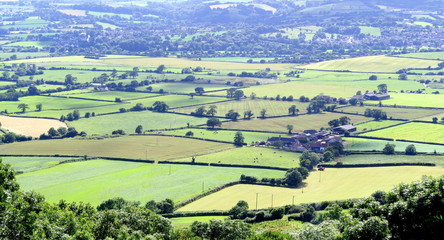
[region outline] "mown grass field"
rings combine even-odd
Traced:
[[[440,124],[416,123],[410,123],[398,126],[390,128],[373,132],[363,134],[363,136],[383,137],[388,138],[400,139],[416,141],[429,142],[440,143],[444,143],[444,125]]]
[[[345,164],[369,164],[392,163],[433,163],[440,167],[444,167],[444,156],[440,155],[418,155],[414,156],[402,155],[391,155],[375,154],[367,155],[360,154],[356,155],[350,155],[340,158],[340,161]],[[334,164],[333,162],[330,164]]]
[[[49,53],[47,52],[0,52],[0,60],[5,60],[3,59],[9,58],[13,55],[17,55],[15,56],[19,59],[33,58],[38,57],[44,57],[49,55]]]
[[[408,145],[414,144],[418,152],[433,153],[435,151],[438,153],[444,153],[444,146],[427,144],[412,143],[406,142],[399,142],[380,140],[375,140],[356,138],[344,138],[346,141],[346,150],[365,151],[379,151],[381,152],[384,147],[387,143],[393,144],[396,146],[395,151],[403,152]]]
[[[215,102],[224,101],[228,100],[226,99],[228,98],[220,97],[212,97],[198,96],[194,96],[192,99],[190,96],[186,95],[162,95],[164,96],[160,96],[153,98],[148,98],[133,100],[129,102],[134,105],[138,103],[142,103],[143,105],[147,107],[151,107],[155,101],[162,101],[166,103],[170,108],[182,107],[192,105],[203,104],[207,104]]]
[[[303,67],[308,69],[327,70],[351,71],[362,72],[382,72],[393,73],[401,69],[410,68],[418,68],[437,67],[437,64],[441,61],[403,58],[389,57],[380,55],[378,56],[372,56],[355,58],[338,60],[327,61],[305,65]]]
[[[403,121],[392,121],[386,120],[388,121],[373,121],[367,122],[360,124],[356,125],[357,129],[357,132],[361,132],[365,131],[374,130],[386,127],[391,126],[398,124],[403,123]]]
[[[421,109],[401,108],[387,107],[367,106],[347,106],[349,107],[341,108],[337,109],[338,112],[342,111],[351,113],[364,114],[366,109],[378,109],[383,111],[387,113],[387,117],[389,118],[391,117],[397,119],[405,119],[412,120],[421,118],[430,117],[430,121],[433,116],[439,114],[444,113],[444,108],[443,110],[435,109]],[[386,101],[381,102],[385,105]],[[373,102],[368,102],[371,103]]]
[[[207,154],[232,148],[235,146],[231,144],[218,143],[182,138],[158,136],[131,136],[122,137],[99,139],[84,140],[80,139],[72,139],[37,141],[23,142],[0,145],[0,153],[7,155],[63,155],[109,157],[113,157],[144,160],[146,159],[159,161],[162,160],[172,160],[180,158],[189,157],[194,155]]]
[[[56,129],[60,127],[66,127],[66,124],[57,120],[43,119],[29,118],[11,117],[0,115],[0,119],[1,127],[8,130],[8,131],[27,136],[38,137],[42,134],[47,132],[50,128],[54,127]]]
[[[111,91],[106,91],[104,92],[100,92],[80,93],[76,93],[69,95],[65,95],[63,96],[71,97],[86,98],[102,100],[115,101],[116,98],[120,98],[123,101],[140,98],[144,98],[158,96],[157,94],[144,93],[136,92]]]
[[[202,192],[202,188],[207,190],[229,182],[238,180],[241,174],[254,175],[265,177],[283,177],[284,172],[271,170],[236,168],[230,168],[228,172],[226,168],[182,165],[158,165],[117,161],[97,160],[64,164],[51,168],[18,176],[17,180],[25,191],[33,190],[43,194],[48,201],[57,202],[62,199],[67,201],[86,202],[96,205],[107,199],[124,196],[126,200],[139,201],[143,204],[150,200],[162,200],[169,197],[175,201],[182,200]]]
[[[397,93],[390,93],[391,99],[383,101],[384,106],[385,105],[393,105],[395,104],[399,106],[404,106],[425,107],[429,107],[444,108],[443,101],[444,103],[444,96],[441,94],[419,94]]]
[[[5,45],[7,47],[35,47],[40,49],[42,48],[51,46],[53,44],[52,42],[38,41],[24,41],[22,42],[16,42]]]
[[[132,112],[98,116],[90,118],[83,118],[76,121],[68,122],[69,126],[75,127],[79,131],[85,131],[88,135],[97,134],[101,135],[108,134],[115,130],[120,129],[124,130],[127,134],[135,133],[135,130],[138,125],[142,125],[145,130],[160,130],[181,127],[187,127],[188,122],[191,126],[205,124],[208,118],[200,118],[188,116],[173,114],[157,113],[149,111],[144,111],[142,112]]]
[[[269,148],[261,147],[244,147],[240,148],[234,148],[229,150],[213,153],[207,155],[197,156],[195,161],[199,163],[210,163],[233,164],[242,165],[265,166],[288,168],[294,168],[299,167],[299,161],[300,153],[283,151]],[[174,161],[183,162],[191,162],[191,158],[181,158]]]
[[[211,220],[216,219],[223,220],[229,217],[227,216],[199,216],[195,217],[184,217],[174,218],[170,219],[172,223],[175,228],[185,228],[189,227],[192,223],[196,221],[201,222],[208,222]]]
[[[194,133],[193,137],[224,141],[233,141],[235,135],[237,131],[223,130],[213,129],[191,128],[185,128],[187,129],[170,130],[166,131],[162,131],[162,133],[169,135],[181,136],[185,136],[186,133],[190,131]],[[241,131],[244,138],[244,142],[249,144],[253,142],[257,142],[266,141],[269,137],[280,136],[285,136],[285,134],[264,133],[258,132],[253,132]]]
[[[252,185],[238,185],[230,187],[198,200],[179,209],[179,211],[188,211],[227,210],[234,206],[240,200],[244,200],[248,202],[250,209],[254,209],[256,205],[256,194],[258,194],[258,208],[267,208],[273,206],[280,206],[292,204],[293,195],[295,198],[295,204],[318,202],[366,197],[378,190],[386,191],[403,182],[408,183],[419,179],[424,175],[441,176],[444,172],[444,168],[438,167],[381,167],[377,168],[332,169],[328,168],[322,172],[312,172],[305,182],[305,187],[296,189],[264,186]],[[273,197],[273,205],[271,202]]]
[[[412,53],[399,55],[403,57],[419,58],[426,59],[439,60],[443,60],[444,58],[444,52],[420,52],[416,53]]]
[[[232,101],[221,103],[205,105],[207,111],[211,105],[215,105],[217,108],[217,112],[216,116],[224,116],[229,110],[233,110],[239,113],[242,119],[244,111],[250,110],[254,113],[254,117],[259,117],[262,109],[267,109],[267,116],[273,116],[288,115],[289,113],[288,109],[294,104],[300,111],[299,113],[306,113],[307,111],[308,103],[294,102],[281,101],[269,100],[244,100],[240,101]],[[176,109],[173,111],[190,114],[195,111],[199,107],[188,107],[184,108]]]
[[[73,159],[74,158],[65,158],[45,157],[1,157],[4,164],[11,164],[12,168],[17,172],[23,173],[30,172],[52,167],[58,165],[60,162]]]
[[[294,127],[293,132],[306,130],[311,129],[318,130],[323,127],[329,127],[327,123],[331,120],[340,118],[342,116],[346,116],[350,118],[352,123],[356,124],[367,121],[372,120],[372,119],[363,116],[349,115],[337,113],[324,113],[318,114],[303,115],[292,117],[284,117],[265,119],[241,120],[234,122],[228,122],[222,124],[222,128],[235,129],[258,130],[270,131],[283,132],[283,133],[287,132],[286,125],[293,125]]]
[[[171,93],[195,93],[195,88],[200,87],[204,88],[205,91],[210,91],[227,89],[231,87],[229,86],[217,84],[204,84],[182,83],[157,83],[155,84],[151,84],[150,87],[152,87],[152,91],[157,92],[161,89],[163,89],[165,93],[166,92]],[[145,91],[148,86],[144,86],[142,87],[138,87],[137,90],[141,91]],[[186,75],[181,76],[185,78]]]

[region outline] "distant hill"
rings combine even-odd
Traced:
[[[421,9],[430,10],[444,10],[444,0],[371,0],[367,2],[379,5],[383,5],[392,7],[401,8]]]
[[[367,3],[363,1],[358,1],[352,0],[354,1],[339,1],[333,4],[331,0],[325,4],[319,6],[311,7],[306,8],[298,12],[305,14],[315,15],[324,14],[322,15],[329,14],[355,13],[365,12],[378,11],[378,8],[373,5]]]

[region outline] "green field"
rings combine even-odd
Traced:
[[[412,53],[400,55],[400,56],[405,57],[419,58],[426,59],[439,60],[443,60],[444,58],[444,52],[419,52],[417,53]]]
[[[419,68],[436,67],[440,61],[428,60],[401,58],[389,57],[379,55],[381,56],[372,56],[338,60],[327,61],[305,65],[303,67],[308,69],[329,70],[334,70],[362,72],[395,72],[401,69],[410,68]]]
[[[49,55],[49,53],[47,52],[0,52],[0,60],[5,60],[3,59],[9,58],[13,55],[14,55],[19,59],[23,59],[39,57],[45,57]]]
[[[16,172],[26,173],[44,169],[52,167],[57,165],[61,163],[60,162],[73,159],[74,158],[64,158],[44,157],[1,157],[4,164],[10,164]]]
[[[139,99],[130,101],[131,104],[136,105],[137,103],[141,103],[145,106],[147,107],[151,107],[155,101],[162,101],[166,103],[170,108],[184,107],[185,106],[201,104],[208,104],[213,102],[226,101],[227,99],[228,98],[220,97],[212,97],[198,96],[194,96],[192,99],[190,96],[186,95],[163,95],[158,97],[152,98]]]
[[[180,201],[202,192],[202,188],[207,190],[232,181],[237,181],[241,174],[254,175],[264,177],[283,177],[283,171],[236,168],[232,168],[228,171],[224,168],[200,166],[178,165],[155,165],[151,164],[101,160],[88,161],[64,164],[51,168],[18,176],[17,179],[22,189],[26,191],[33,190],[43,194],[48,201],[57,202],[62,199],[69,201],[82,201],[97,205],[103,201],[115,197],[125,197],[125,199],[145,203],[150,200],[161,200],[169,197],[175,201]]]
[[[372,121],[356,125],[357,129],[357,132],[361,132],[365,131],[374,130],[386,127],[391,126],[398,124],[403,123],[403,121],[390,121],[386,120],[388,121]]]
[[[269,148],[259,147],[243,147],[241,148],[236,148],[228,150],[201,156],[197,156],[195,160],[198,163],[210,163],[233,164],[242,165],[265,166],[288,168],[292,168],[299,167],[299,161],[300,153],[283,151]],[[192,158],[185,158],[174,160],[181,162],[190,162]]]
[[[231,87],[229,86],[217,84],[204,84],[182,83],[157,83],[155,84],[151,84],[150,87],[152,87],[152,91],[157,92],[161,89],[163,89],[165,93],[166,92],[171,93],[195,93],[195,88],[200,87],[204,88],[205,91],[210,91],[227,89]],[[145,86],[137,88],[137,90],[141,91],[145,91],[148,86]],[[185,75],[182,75],[181,78],[185,78]]]
[[[439,114],[444,113],[444,108],[443,110],[433,109],[422,109],[400,108],[387,107],[365,106],[361,107],[359,106],[348,106],[348,107],[337,109],[340,113],[341,111],[345,112],[350,113],[364,114],[366,109],[378,109],[383,111],[387,113],[387,117],[389,118],[391,117],[395,119],[404,119],[411,120],[428,117],[430,121],[433,116]],[[383,101],[383,104],[386,105],[387,101]]]
[[[207,154],[232,148],[235,145],[183,138],[156,136],[135,136],[133,137],[119,137],[113,138],[85,140],[81,139],[72,139],[37,141],[24,142],[0,145],[0,153],[7,155],[69,155],[82,156],[113,157],[144,160],[146,159],[159,161],[162,160],[171,160],[196,155]]]
[[[414,24],[417,25],[424,27],[430,26],[431,27],[435,26],[431,23],[423,21],[415,21]]]
[[[42,48],[51,46],[53,44],[52,42],[34,41],[24,41],[22,42],[16,42],[5,45],[7,47],[35,47],[40,49]]]
[[[390,128],[373,132],[363,134],[363,136],[367,136],[378,137],[399,139],[417,141],[427,142],[444,143],[444,125],[440,124],[424,123],[409,123],[403,125],[397,126]]]
[[[440,167],[444,167],[444,155],[418,155],[414,156],[402,155],[393,155],[373,154],[369,155],[360,154],[356,155],[351,155],[339,158],[343,164],[371,164],[394,163],[433,163]],[[331,164],[336,164],[332,162]]]
[[[222,124],[222,128],[235,129],[258,130],[269,131],[282,132],[286,132],[286,125],[294,125],[294,131],[301,131],[305,130],[312,129],[318,130],[323,127],[329,127],[327,123],[331,120],[340,118],[342,116],[348,116],[351,120],[352,123],[356,124],[367,121],[372,120],[372,119],[363,116],[349,115],[337,113],[321,113],[323,114],[318,114],[302,115],[294,117],[284,117],[265,119],[242,120],[235,122],[228,122]]]
[[[252,60],[254,62],[252,63],[257,63],[263,60],[267,61],[274,60],[274,58],[257,58],[239,57],[215,57],[213,58],[201,58],[201,60],[206,61],[210,61],[229,62],[234,62],[247,63],[248,60]]]
[[[189,227],[192,223],[196,221],[201,222],[209,222],[210,220],[217,219],[223,220],[229,217],[227,216],[199,216],[195,217],[184,217],[174,218],[170,219],[172,223],[175,228],[185,228]]]
[[[290,106],[295,105],[301,111],[298,113],[307,113],[306,108],[308,107],[308,103],[294,102],[281,101],[263,100],[244,100],[240,101],[233,101],[221,103],[214,104],[217,108],[217,116],[224,116],[229,110],[233,110],[239,113],[242,119],[244,111],[250,110],[256,115],[252,116],[254,117],[260,116],[261,109],[267,109],[267,116],[272,116],[289,115],[289,110]],[[176,112],[186,113],[189,114],[197,109],[199,107],[188,107],[186,108],[173,109]],[[208,110],[210,105],[205,105],[206,109]]]
[[[396,146],[395,151],[403,152],[408,145],[414,144],[418,152],[432,153],[435,151],[438,153],[444,153],[444,146],[435,145],[404,142],[399,142],[380,140],[373,140],[357,138],[343,138],[347,141],[346,148],[347,150],[356,151],[379,151],[381,152],[384,147],[387,143],[393,144]]]
[[[194,137],[208,139],[224,141],[233,141],[236,131],[209,129],[195,128],[197,129],[190,128],[185,129],[173,130],[166,131],[162,131],[162,133],[169,135],[181,136],[185,136],[188,131],[192,131],[194,135],[192,136]],[[280,134],[253,132],[241,131],[244,137],[244,142],[249,144],[253,142],[257,142],[266,141],[269,137],[280,136]]]
[[[252,210],[256,205],[256,194],[258,194],[258,208],[267,208],[272,206],[280,206],[292,204],[292,200],[294,195],[296,204],[338,200],[366,197],[378,190],[389,190],[399,183],[408,183],[419,179],[424,175],[441,176],[444,172],[444,168],[438,167],[382,167],[378,168],[328,169],[322,172],[312,172],[305,182],[306,187],[296,189],[242,184],[230,187],[198,200],[179,209],[179,211],[188,211],[227,210],[234,206],[240,200],[246,200]]]
[[[111,134],[111,132],[118,129],[123,129],[127,134],[135,133],[135,130],[138,125],[142,125],[145,130],[158,130],[175,128],[180,127],[187,127],[188,122],[191,126],[196,125],[205,124],[207,120],[206,118],[200,118],[175,114],[157,113],[149,111],[143,111],[141,112],[132,112],[98,116],[90,118],[83,118],[79,120],[68,122],[69,126],[75,127],[79,131],[85,131],[88,135],[97,134],[102,135],[107,134]]]
[[[99,92],[81,93],[82,94],[77,93],[64,95],[64,96],[73,97],[84,98],[95,99],[113,101],[117,98],[119,98],[123,101],[134,99],[158,96],[157,94],[154,94],[135,92],[111,91],[107,91],[103,92]]]
[[[370,34],[370,35],[378,37],[381,36],[381,29],[377,27],[361,26],[360,29],[361,29],[361,33],[364,34]]]
[[[401,106],[427,107],[431,107],[442,108],[444,107],[443,103],[444,99],[444,96],[441,94],[418,94],[398,93],[390,93],[392,99],[386,100],[382,104],[390,106],[396,104],[396,105]]]

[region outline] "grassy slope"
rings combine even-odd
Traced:
[[[30,172],[52,167],[58,164],[62,161],[72,159],[74,158],[63,158],[41,157],[2,157],[3,163],[7,164],[11,164],[14,170],[21,172]]]
[[[434,163],[442,168],[444,165],[444,156],[424,155],[409,156],[403,155],[392,155],[375,154],[371,155],[351,155],[339,158],[345,164],[356,164],[379,163]]]
[[[341,111],[353,113],[364,114],[367,108],[372,109],[379,109],[387,113],[387,115],[390,119],[390,117],[398,119],[406,119],[411,120],[430,116],[430,117],[442,113],[444,113],[444,110],[426,109],[416,109],[398,108],[386,107],[366,106],[362,107],[356,106],[357,107],[351,106],[347,107],[338,109],[336,110]],[[385,104],[386,102],[387,101],[382,102]]]
[[[271,200],[273,194],[273,206],[281,206],[292,203],[292,196],[295,196],[295,204],[365,197],[377,190],[388,190],[402,182],[409,182],[420,179],[424,175],[429,175],[438,176],[444,174],[444,169],[439,167],[385,167],[383,168],[366,168],[344,169],[328,169],[323,172],[312,172],[308,179],[306,180],[307,186],[303,188],[303,194],[301,188],[295,189],[263,186],[249,185],[238,185],[230,187],[201,199],[179,209],[181,211],[211,210],[215,209],[220,210],[228,210],[240,200],[246,200],[249,204],[250,208],[254,208],[256,201],[256,193],[258,193],[258,208],[266,208],[271,206]]]
[[[181,136],[185,136],[188,131],[193,131],[193,137],[209,139],[224,141],[233,141],[235,135],[237,131],[224,130],[210,129],[190,129],[186,128],[188,129],[183,129],[167,131],[162,131],[162,133],[169,135]],[[285,134],[262,133],[258,132],[251,132],[241,131],[244,138],[244,142],[248,143],[266,141],[269,137],[280,136],[285,136]]]
[[[347,141],[347,145],[346,149],[350,150],[373,151],[381,151],[387,143],[396,145],[395,151],[403,152],[408,145],[413,144],[406,142],[398,142],[379,140],[360,139],[356,138],[343,138]],[[414,143],[415,146],[418,152],[433,153],[436,149],[437,153],[444,153],[444,146],[425,144],[420,144]]]
[[[238,180],[241,174],[254,175],[265,177],[283,177],[283,171],[231,168],[228,172],[226,168],[198,166],[172,165],[158,165],[100,160],[85,161],[60,165],[56,167],[18,176],[18,181],[24,190],[34,190],[44,194],[47,200],[54,202],[63,199],[69,201],[80,201],[89,202],[95,205],[110,198],[123,196],[128,200],[136,200],[144,203],[152,199],[157,200],[168,198],[178,201],[202,192],[202,181],[205,189],[210,189],[225,183]]]

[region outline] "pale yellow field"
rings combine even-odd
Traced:
[[[401,69],[408,68],[418,68],[437,67],[437,64],[442,61],[402,58],[384,56],[378,55],[380,56],[372,56],[355,58],[347,59],[326,61],[317,63],[309,64],[301,67],[309,69],[328,70],[346,70],[360,72],[395,72]]]
[[[177,211],[197,211],[220,210],[227,210],[234,206],[240,200],[244,200],[248,202],[250,209],[254,209],[256,205],[256,194],[258,194],[258,208],[267,208],[272,206],[272,197],[273,199],[273,206],[282,206],[292,204],[293,196],[295,197],[295,204],[318,202],[336,200],[340,200],[365,197],[378,190],[388,191],[398,184],[412,182],[419,179],[424,175],[439,176],[444,174],[444,168],[438,167],[425,167],[410,166],[406,167],[386,167],[364,168],[342,169],[327,169],[322,172],[318,171],[312,172],[306,181],[306,187],[295,189],[243,184],[230,187],[205,197],[181,208]]]
[[[276,71],[283,70],[288,70],[295,66],[292,64],[266,64],[244,63],[227,62],[207,61],[199,61],[183,58],[154,58],[135,56],[114,56],[110,55],[108,57],[96,60],[97,59],[87,59],[82,56],[72,56],[62,57],[46,58],[30,59],[15,61],[11,61],[8,63],[35,63],[39,65],[52,65],[56,64],[63,65],[75,65],[98,66],[128,66],[151,67],[157,67],[162,64],[169,68],[181,68],[192,67],[194,68],[199,66],[207,69],[220,70],[263,70],[266,68]]]
[[[0,119],[1,127],[15,133],[27,136],[38,137],[43,133],[46,133],[52,126],[56,129],[60,127],[66,127],[66,124],[57,120],[31,118],[9,117],[0,115]]]

